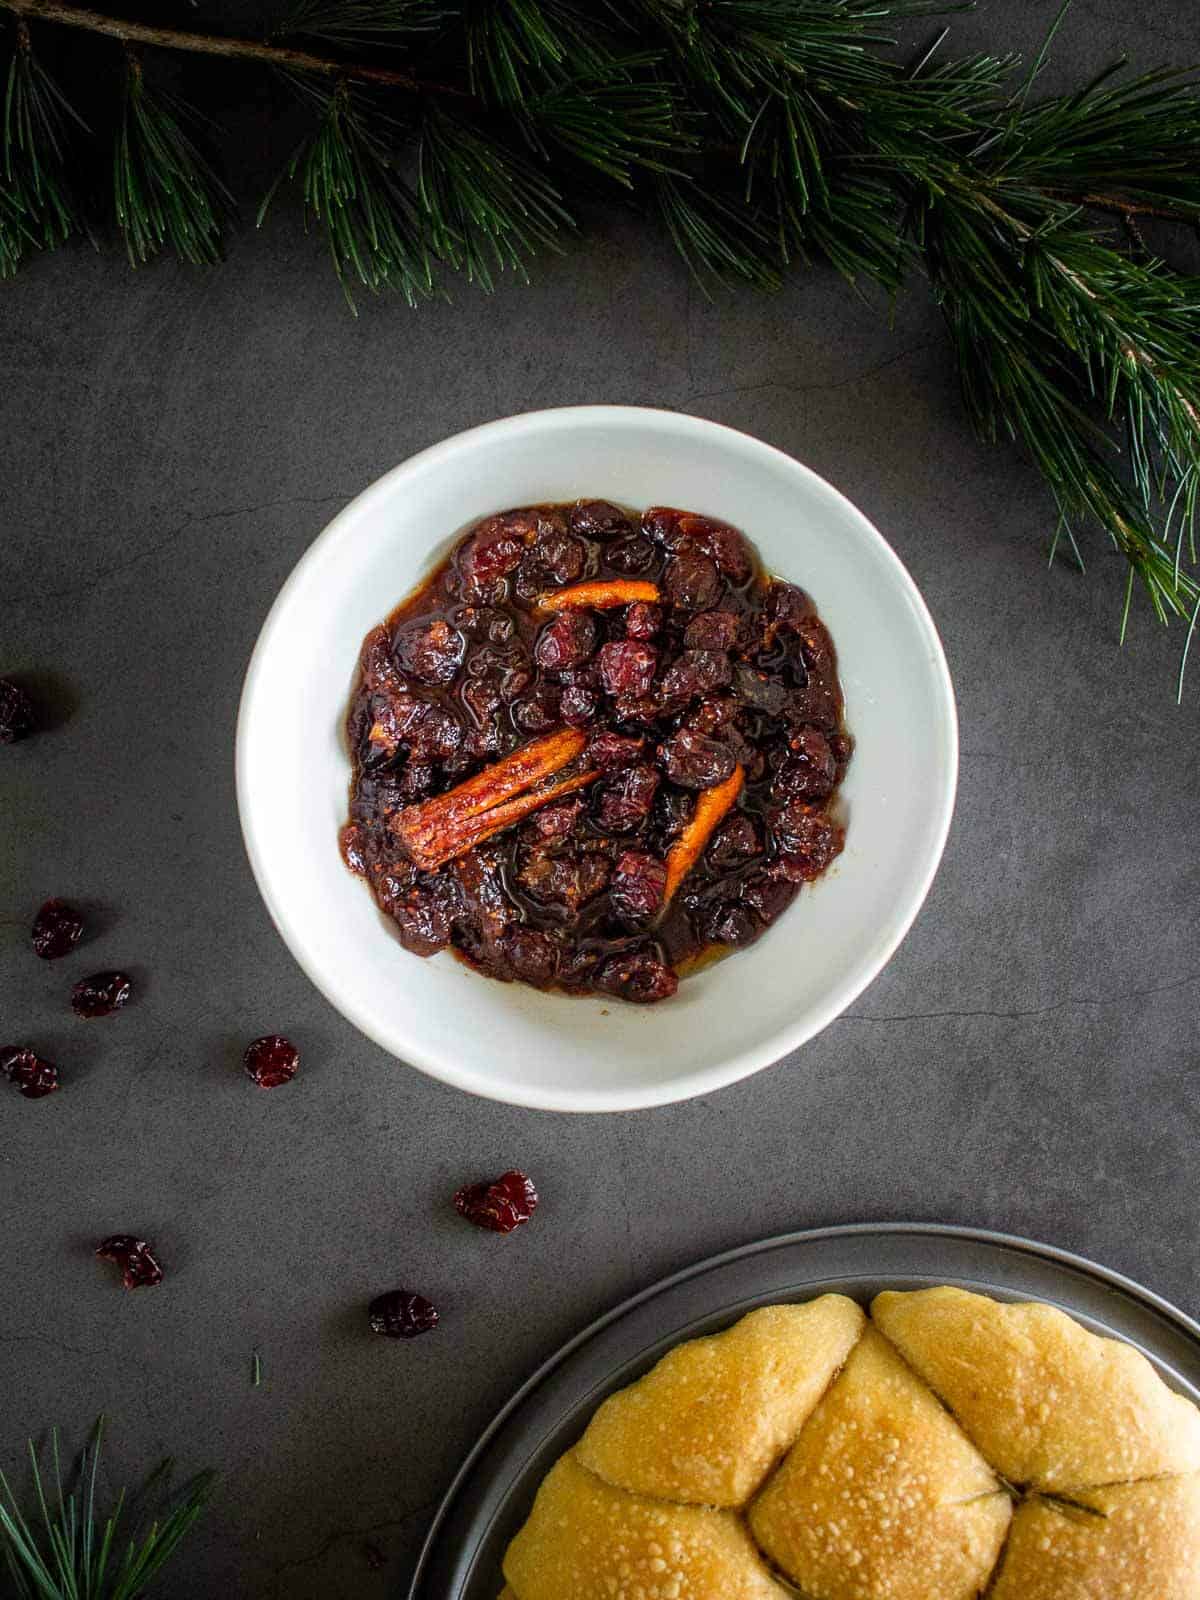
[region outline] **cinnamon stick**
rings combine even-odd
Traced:
[[[544,592],[537,597],[537,609],[543,611],[555,611],[578,608],[604,609],[624,606],[636,602],[657,602],[660,598],[660,591],[654,583],[638,580],[589,580],[557,590]]]
[[[551,781],[580,756],[588,740],[582,731],[565,728],[531,742],[442,795],[402,809],[393,820],[392,827],[419,868],[430,871],[469,850],[475,844],[515,822],[555,797],[593,780],[598,773],[573,773],[556,783]]]
[[[738,764],[729,778],[699,794],[693,815],[667,854],[663,910],[667,906],[681,883],[700,857],[717,826],[733,806],[744,784],[744,768]]]

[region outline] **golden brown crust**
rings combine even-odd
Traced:
[[[616,1486],[668,1500],[727,1507],[744,1506],[790,1445],[861,1334],[866,1319],[858,1305],[843,1296],[827,1295],[807,1304],[767,1307],[749,1314],[727,1332],[678,1345],[643,1379],[612,1396],[597,1412],[574,1454],[585,1467]]]
[[[1200,1593],[1200,1477],[1192,1475],[1085,1491],[1074,1497],[1088,1512],[1037,1496],[1017,1509],[1000,1571],[989,1600],[1158,1600],[1195,1600]]]
[[[877,1331],[868,1328],[835,1383],[817,1407],[785,1461],[751,1509],[750,1526],[756,1541],[781,1572],[807,1595],[834,1600],[976,1600],[995,1564],[1011,1515],[1010,1501],[987,1465],[936,1400]]]
[[[994,1467],[1014,1484],[1061,1490],[1200,1469],[1200,1411],[1167,1389],[1146,1359],[1127,1345],[1092,1334],[1056,1308],[1038,1303],[1005,1304],[952,1287],[906,1293],[882,1293],[872,1303],[873,1320],[938,1395]]]
[[[718,1336],[681,1345],[638,1383],[605,1402],[578,1446],[552,1469],[505,1560],[505,1600],[921,1600],[1132,1600],[1200,1600],[1200,1410],[1170,1392],[1138,1352],[1090,1333],[1047,1305],[1004,1305],[957,1289],[878,1296],[872,1326],[852,1302],[830,1295],[807,1305],[764,1308]]]
[[[785,1591],[770,1578],[741,1521],[729,1511],[675,1505],[634,1495],[604,1483],[567,1455],[556,1464],[541,1486],[528,1521],[507,1549],[503,1575],[523,1600],[790,1600]]]

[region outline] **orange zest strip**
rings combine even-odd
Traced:
[[[540,786],[580,756],[588,740],[580,730],[562,729],[531,742],[441,796],[404,808],[393,818],[392,827],[417,865],[427,871],[465,852],[484,835],[472,826],[473,820],[502,810],[510,803],[532,790],[530,811],[552,796]],[[500,821],[492,832],[510,824]]]
[[[745,774],[742,766],[738,764],[728,779],[700,793],[692,817],[668,852],[666,860],[666,880],[663,904],[664,909],[673,897],[680,884],[698,860],[719,823],[734,805],[743,787]]]
[[[579,583],[559,590],[544,592],[537,597],[536,606],[538,610],[552,612],[566,609],[585,608],[603,609],[623,606],[636,602],[657,602],[660,598],[660,591],[654,583],[637,580],[594,580]]]

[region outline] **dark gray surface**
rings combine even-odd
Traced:
[[[1140,611],[1123,655],[1114,646],[1121,573],[1097,542],[1089,579],[1043,570],[1051,516],[1042,486],[1011,452],[979,447],[963,424],[939,324],[919,287],[898,306],[895,330],[825,273],[798,277],[780,298],[703,301],[665,247],[619,219],[490,302],[463,289],[454,308],[370,304],[351,322],[314,241],[285,218],[235,239],[227,266],[202,276],[165,262],[131,276],[118,258],[77,250],[34,264],[0,299],[0,671],[50,673],[73,713],[58,730],[0,756],[0,1035],[33,1040],[61,1063],[68,1088],[40,1104],[0,1094],[5,1293],[1,1307],[3,1453],[53,1420],[77,1436],[100,1408],[113,1413],[113,1468],[130,1473],[162,1451],[223,1470],[217,1506],[166,1585],[173,1599],[337,1600],[394,1593],[456,1463],[512,1388],[574,1329],[662,1273],[749,1238],[829,1221],[910,1216],[1018,1230],[1092,1255],[1200,1311],[1195,1215],[1199,678],[1181,711],[1171,697],[1180,636],[1162,637]],[[878,523],[913,571],[942,630],[960,699],[964,759],[958,813],[943,868],[916,927],[887,971],[846,1017],[790,1060],[708,1100],[629,1117],[568,1119],[482,1104],[426,1081],[359,1038],[308,986],[268,923],[243,857],[233,801],[232,744],[239,679],[277,585],[338,504],[409,453],[468,425],[517,410],[597,399],[678,407],[753,431],[825,473]],[[1078,79],[1126,43],[1143,63],[1200,56],[1193,0],[1120,7],[1078,0],[1060,38],[1058,72]],[[515,1162],[535,1173],[546,1199],[534,1225],[506,1241],[468,1229],[447,1208],[456,1184]],[[71,960],[49,967],[28,954],[27,920],[51,892],[95,906],[95,938]],[[365,1334],[365,1300],[402,1281],[439,1300],[444,1326],[426,1341],[398,1346]],[[159,1244],[170,1278],[160,1290],[125,1296],[88,1250],[116,1229],[142,1229]],[[108,1022],[76,1024],[64,1002],[76,976],[123,962],[143,981],[138,1006]],[[235,1068],[244,1041],[275,1028],[294,1034],[305,1055],[299,1080],[270,1096],[255,1092]],[[1051,6],[997,2],[954,24],[961,42],[1027,46],[1048,22]],[[383,1571],[368,1568],[364,1539],[386,1552]],[[249,1386],[256,1346],[266,1378]]]

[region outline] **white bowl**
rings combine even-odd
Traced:
[[[912,923],[937,869],[951,819],[957,771],[957,728],[952,688],[939,638],[918,590],[889,545],[857,509],[813,472],[761,441],[699,418],[651,409],[591,406],[530,413],[472,429],[423,452],[382,477],[335,517],[287,579],[261,631],[244,684],[237,738],[237,794],[246,847],[261,893],[282,936],[312,981],[345,1016],[387,1051],[448,1084],[506,1102],[561,1111],[626,1111],[676,1101],[730,1084],[797,1048],[833,1020],[879,973]],[[417,583],[469,522],[501,508],[599,496],[633,505],[674,504],[731,521],[755,542],[768,568],[810,591],[835,640],[855,753],[842,790],[847,849],[826,876],[803,892],[758,943],[684,981],[674,999],[651,1007],[553,994],[482,978],[447,952],[423,961],[401,949],[392,926],[340,860],[336,833],[346,817],[350,766],[343,726],[361,640]]]

